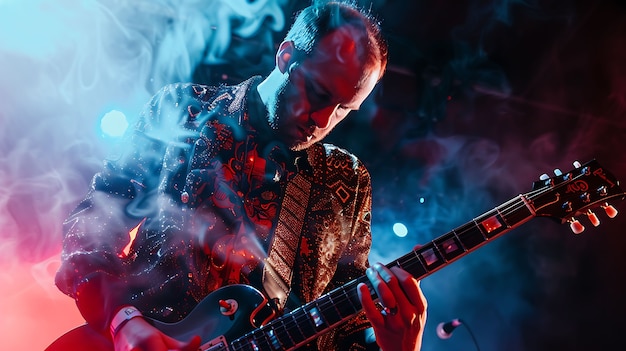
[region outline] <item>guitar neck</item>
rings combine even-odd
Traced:
[[[325,294],[316,300],[306,304],[251,332],[232,342],[232,350],[290,350],[303,345],[359,313],[362,309],[356,287],[360,282],[368,285],[373,298],[377,297],[368,279],[363,276]],[[419,248],[389,263],[387,267],[399,266],[418,279],[425,277],[503,234],[531,219],[536,215],[532,205],[523,194],[507,202]]]
[[[397,266],[405,270],[417,278],[421,279],[484,245],[491,240],[521,225],[536,216],[532,203],[525,198],[522,194],[461,226],[443,235],[421,247],[389,263],[387,267]]]

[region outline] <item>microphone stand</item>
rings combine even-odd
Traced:
[[[468,325],[465,321],[460,319],[460,322],[461,320],[463,326],[466,328],[472,339],[477,351],[480,351],[480,348],[476,338],[474,334]]]

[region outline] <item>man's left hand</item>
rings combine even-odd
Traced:
[[[379,263],[367,269],[366,274],[379,298],[379,306],[373,301],[367,286],[362,283],[357,287],[360,300],[366,315],[373,327],[379,347],[384,351],[396,350],[409,351],[420,351],[422,342],[423,330],[426,320],[427,301],[420,288],[419,282],[403,269],[394,266],[390,269]]]

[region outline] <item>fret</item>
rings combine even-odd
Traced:
[[[274,334],[278,340],[281,345],[285,348],[289,348],[290,347],[295,346],[296,342],[292,338],[285,324],[284,318],[281,317],[269,325],[273,326]]]
[[[534,217],[535,213],[528,203],[526,199],[523,195],[519,195],[520,200],[516,202],[513,206],[513,210],[506,211],[506,215],[503,214],[502,216],[505,221],[510,227],[514,227],[527,221]]]
[[[411,253],[408,254],[403,256],[399,258],[394,262],[398,267],[403,269],[411,273],[415,270],[414,266],[418,265],[416,266],[423,268],[419,262]]]
[[[462,244],[468,251],[478,246],[483,243],[487,240],[482,233],[478,227],[472,222],[470,222],[454,230]]]
[[[394,265],[398,267],[408,271],[406,267],[410,265],[410,259],[409,259],[405,256],[403,256],[399,258],[394,262],[392,262],[387,265],[388,268],[393,267]]]
[[[307,305],[311,305],[311,308],[307,309],[308,314],[311,321],[316,329],[317,330],[323,329],[324,326],[328,326],[325,321],[321,313],[316,301],[312,301],[314,302]]]
[[[243,351],[245,346],[244,341],[245,338],[242,337],[242,338],[237,339],[232,342],[231,345],[230,345],[233,350],[234,351]]]
[[[241,348],[240,339],[235,339],[230,345],[230,349],[231,347],[232,351],[239,351],[243,350]]]
[[[408,255],[404,255],[393,262],[390,262],[387,266],[387,268],[392,268],[390,267],[396,266],[403,269],[412,274],[414,274],[411,272],[412,266],[411,268],[412,263],[411,262],[412,258]]]
[[[445,235],[439,238],[434,241],[436,246],[443,256],[446,261],[451,261],[465,253],[466,251],[457,236],[453,232]]]
[[[342,318],[346,318],[351,316],[360,310],[355,307],[348,291],[347,292],[345,284],[335,291],[342,294],[334,301],[337,301],[337,305],[338,310],[342,317]],[[347,300],[350,304],[345,303]]]
[[[251,333],[251,335],[248,339],[250,345],[254,351],[261,350],[269,350],[271,346],[268,339],[267,340],[267,336],[261,329],[257,329]]]
[[[353,314],[357,313],[361,310],[362,306],[358,296],[357,287],[357,286],[361,280],[355,280],[348,283],[346,283],[343,287],[347,290],[347,294],[350,300],[352,306],[354,310]],[[365,281],[369,282],[369,280]]]
[[[298,344],[304,341],[307,337],[303,332],[293,312],[287,315],[288,318],[285,322],[285,327],[294,343],[294,344]]]
[[[236,350],[259,351],[260,350],[259,346],[257,342],[257,341],[253,335],[247,335],[242,338],[237,340],[233,343],[233,348]]]
[[[337,310],[340,315],[342,319],[346,318],[354,314],[354,309],[351,305],[346,303],[346,301],[350,301],[347,295],[343,294],[343,296],[338,296],[336,300],[337,302],[336,306]]]
[[[456,240],[459,244],[461,249],[465,252],[468,253],[469,251],[469,249],[461,239],[455,230],[454,230],[449,233],[449,234],[453,235]]]
[[[280,347],[280,343],[276,337],[272,328],[262,328],[263,334],[263,338],[264,342],[263,343],[267,342],[268,349],[266,350],[280,350],[281,346]]]
[[[420,265],[422,270],[424,271],[424,275],[428,274],[429,270],[428,270],[427,266],[425,266],[418,251],[418,250],[411,251],[415,257],[416,258],[412,261],[416,261],[419,262]]]
[[[276,350],[280,350],[283,346],[283,345],[278,338],[277,334],[270,324],[269,325],[261,329],[265,330],[265,336],[267,339],[271,347],[271,349]]]
[[[412,253],[404,256],[397,261],[398,266],[402,268],[408,272],[412,275],[416,277],[421,277],[427,274],[428,270],[424,267],[422,263],[416,255],[417,254],[414,250]],[[400,264],[401,259],[404,263]]]
[[[434,270],[440,266],[445,263],[443,259],[435,246],[432,242],[419,249],[419,257],[422,261],[425,267],[430,271]]]
[[[474,221],[485,237],[488,239],[492,238],[504,230],[508,227],[498,212],[496,210],[485,214],[475,219]]]
[[[483,239],[484,239],[483,242],[488,240],[490,238],[485,234],[484,229],[479,223],[478,223],[476,218],[472,220],[473,225],[474,223],[474,228],[478,230]]]
[[[326,294],[318,299],[319,303],[318,305],[322,314],[328,325],[333,325],[341,321],[342,319],[338,309],[336,308],[335,303],[332,299],[331,294]]]
[[[292,312],[294,316],[300,330],[306,339],[316,335],[316,329],[307,312],[302,306]]]

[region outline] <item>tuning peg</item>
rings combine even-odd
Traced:
[[[550,178],[549,175],[548,175],[545,173],[543,174],[538,178],[543,181],[544,181]]]
[[[579,198],[585,203],[590,203],[591,201],[591,195],[587,192],[585,192],[581,194],[580,193]]]
[[[561,170],[557,168],[557,169],[554,170],[554,174],[557,176],[561,176],[562,175],[562,171]]]
[[[574,161],[573,164],[573,165],[575,168],[579,168],[583,165],[578,161]]]
[[[562,204],[562,208],[566,211],[564,212],[568,212],[568,213],[573,211],[572,203],[571,201],[567,201]]]
[[[596,227],[600,225],[600,222],[596,214],[589,209],[586,214],[587,214],[588,218],[592,224],[593,225]]]
[[[570,226],[570,228],[574,234],[578,234],[582,233],[585,229],[585,228],[579,221],[574,218],[573,218],[569,220]]]
[[[608,217],[613,218],[617,216],[618,212],[613,206],[608,204],[609,203],[605,203],[605,204],[601,206],[605,211]]]

